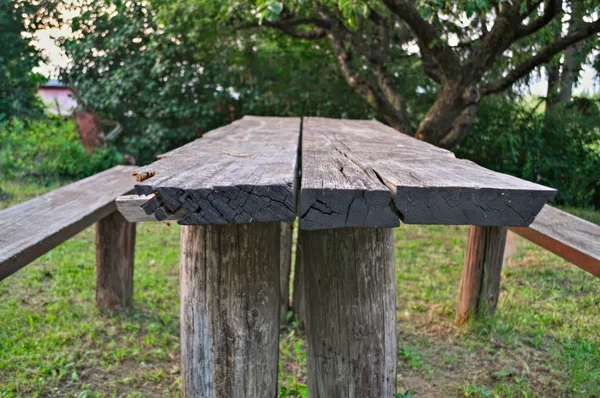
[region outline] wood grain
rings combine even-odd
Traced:
[[[545,205],[532,224],[526,228],[510,228],[516,233],[538,245],[554,253],[595,276],[600,277],[600,226],[594,224],[551,206]]]
[[[469,161],[455,158],[450,152],[401,134],[377,121],[307,118],[303,120],[302,159],[301,229],[314,229],[348,227],[392,227],[398,225],[400,219],[407,224],[454,224],[528,226],[546,201],[554,198],[556,190],[488,170]]]
[[[193,397],[246,398],[275,397],[277,392],[279,316],[280,222],[207,226],[184,226],[181,230],[181,317],[182,397],[187,398]]]
[[[0,281],[84,229],[110,214],[116,210],[115,198],[133,190],[134,181],[131,175],[133,168],[126,166],[118,166],[12,207],[0,211]]]
[[[456,322],[460,325],[465,324],[469,318],[483,318],[494,314],[497,307],[500,290],[500,285],[507,230],[508,227],[470,226],[462,276],[460,287],[459,301],[456,318]]]
[[[281,222],[280,249],[280,323],[283,324],[286,322],[287,315],[290,308],[290,280],[292,255],[293,239],[293,232],[294,228],[292,223],[285,223]]]
[[[133,295],[133,282],[136,224],[128,222],[119,212],[115,211],[106,217],[98,221],[96,225],[96,306],[103,312],[115,312],[131,306]]]
[[[392,229],[345,228],[312,231],[300,230],[306,294],[306,332],[308,348],[308,380],[310,397],[323,397],[340,398],[344,397],[369,398],[392,397],[396,391],[396,336],[395,331],[396,309],[395,305],[394,238]]]
[[[296,176],[300,130],[300,118],[255,117],[247,116],[231,124],[208,133],[201,138],[161,156],[158,161],[136,170],[135,174],[140,181],[136,186],[137,193],[141,195],[157,194],[145,207],[146,212],[153,215],[160,221],[182,209],[184,213],[179,223],[185,225],[213,225],[217,224],[284,221],[293,222],[296,214]]]
[[[135,223],[152,221],[151,222],[157,221],[153,214],[147,214],[144,209],[155,196],[153,193],[149,195],[126,195],[117,197],[116,202],[117,210],[124,216],[127,221]],[[183,216],[183,211],[180,210],[173,214],[169,214],[165,220],[174,221],[180,220]]]
[[[296,256],[294,264],[294,280],[292,296],[292,310],[294,314],[296,322],[301,329],[304,327],[306,308],[305,291],[304,285],[305,281],[304,272],[304,268],[302,264],[302,234],[298,232],[296,251]]]

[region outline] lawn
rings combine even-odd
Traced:
[[[398,341],[398,397],[439,397],[454,396],[479,397],[600,397],[600,280],[524,240],[517,238],[518,252],[505,266],[498,312],[495,317],[479,324],[456,329],[453,322],[467,231],[466,227],[404,225],[396,230],[397,325]],[[180,389],[178,282],[179,226],[175,224],[144,223],[138,226],[136,257],[134,306],[129,312],[117,317],[105,317],[94,308],[95,253],[93,228],[89,228],[9,278],[0,283],[0,397],[40,396],[107,397],[155,397],[178,396]],[[306,349],[301,331],[292,324],[282,327],[280,350],[281,397],[296,392],[306,396]],[[0,209],[56,187],[58,183],[43,186],[15,182],[0,184]],[[600,212],[584,211],[579,214],[595,222],[600,222]]]

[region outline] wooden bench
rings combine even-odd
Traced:
[[[549,251],[554,253],[595,276],[600,277],[600,226],[577,217],[546,204],[529,227],[510,227],[512,231]]]
[[[183,396],[260,397],[276,395],[279,312],[280,241],[282,224],[300,217],[299,252],[302,260],[295,272],[306,310],[308,380],[311,396],[344,397],[351,391],[359,397],[388,397],[396,393],[396,365],[394,241],[392,228],[404,223],[423,224],[472,224],[461,286],[459,317],[492,313],[496,307],[507,226],[528,227],[547,200],[553,200],[555,190],[485,169],[469,161],[457,159],[450,152],[400,134],[379,122],[305,118],[246,117],[159,157],[158,161],[136,170],[138,196],[118,199],[118,208],[132,221],[177,219],[181,225],[181,335]]]
[[[117,166],[113,168],[14,206],[0,211],[0,279],[1,281],[89,226],[96,223],[96,266],[97,270],[96,299],[98,307],[102,310],[115,310],[129,305],[132,297],[135,235],[135,225],[126,221],[116,209],[115,199],[133,190],[132,172],[133,168],[128,166]]]

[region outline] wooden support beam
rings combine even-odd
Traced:
[[[127,221],[120,213],[116,211],[97,222],[96,227],[96,305],[102,312],[114,312],[129,307],[132,301],[133,293],[133,278],[136,225]]]
[[[306,311],[305,292],[304,284],[305,280],[304,275],[304,268],[302,264],[302,252],[301,248],[302,244],[302,235],[304,234],[299,233],[298,236],[296,251],[296,256],[294,264],[294,281],[292,299],[292,310],[294,313],[295,318],[300,328],[304,328],[305,315]]]
[[[181,231],[181,317],[182,397],[250,398],[275,397],[277,393],[279,318],[280,222],[212,226],[182,226]]]
[[[460,286],[460,293],[456,321],[458,325],[465,324],[470,317],[486,317],[494,314],[497,306],[500,288],[501,273],[507,233],[507,227],[471,226],[469,230],[468,240],[465,255],[463,273]]]
[[[291,223],[281,222],[280,259],[280,323],[284,324],[286,321],[287,314],[290,309],[290,280],[293,239],[293,224]]]
[[[344,228],[326,230],[300,231],[306,292],[306,331],[308,346],[308,380],[310,396],[338,398],[351,396],[365,398],[391,397],[396,391],[396,362],[394,240],[393,229]]]

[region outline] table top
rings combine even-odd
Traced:
[[[154,198],[144,205],[146,212],[154,215],[159,220],[166,219],[171,214],[183,211],[179,223],[183,225],[291,221],[295,219],[298,187],[297,176],[298,147],[300,134],[300,118],[257,117],[247,116],[228,125],[207,133],[203,137],[163,155],[159,156],[159,160],[134,172],[137,179],[136,192],[141,195],[155,194]]]
[[[316,229],[338,227],[393,227],[398,225],[399,219],[408,224],[453,224],[524,226],[529,225],[546,202],[554,199],[557,190],[483,168],[470,161],[454,158],[454,153],[402,134],[378,121],[360,120],[343,120],[319,118],[305,118],[303,124],[302,146],[301,225],[302,229]]]
[[[455,158],[453,153],[402,134],[376,121],[315,118],[280,118],[247,116],[231,124],[208,133],[191,143],[160,156],[158,161],[136,170],[136,191],[142,195],[156,194],[143,208],[161,221],[175,213],[181,213],[180,225],[291,221],[299,214],[301,229],[320,229],[346,227],[365,227],[384,228],[398,226],[400,222],[418,224],[458,224],[528,226],[546,202],[554,198],[556,190],[483,168],[470,161]]]

